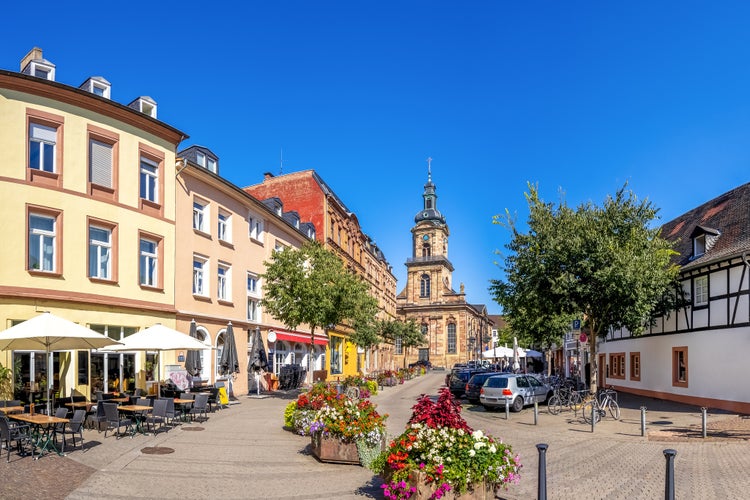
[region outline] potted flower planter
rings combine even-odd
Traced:
[[[457,495],[451,490],[444,493],[441,498],[447,500],[494,500],[496,497],[494,488],[482,481],[474,484],[472,488],[465,492]],[[437,485],[425,481],[426,477],[424,473],[418,472],[409,483],[417,488],[415,495],[411,498],[418,499],[432,499],[437,489]]]
[[[347,443],[333,437],[328,436],[318,432],[311,436],[312,453],[322,462],[353,464],[359,465],[360,461],[356,443]]]

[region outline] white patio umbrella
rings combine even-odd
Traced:
[[[97,349],[112,345],[118,345],[117,341],[88,328],[48,312],[39,315],[0,332],[0,350],[45,350],[47,367],[49,371],[49,353],[56,351]],[[50,386],[52,379],[49,372],[46,390],[47,402],[47,413],[51,414]]]
[[[102,351],[116,352],[131,351],[155,351],[160,352],[174,350],[201,350],[206,349],[206,346],[195,338],[191,336],[160,324],[155,325],[139,331],[122,339],[121,343],[102,349]],[[157,394],[160,394],[160,370],[161,358],[157,366]]]
[[[528,357],[540,358],[544,356],[541,352],[531,349],[525,349],[525,356]]]
[[[486,358],[495,358],[512,357],[513,353],[512,349],[505,347],[501,346],[497,346],[493,349],[482,352],[482,356]]]

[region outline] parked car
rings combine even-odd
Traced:
[[[465,391],[466,385],[470,378],[477,373],[486,372],[484,369],[465,369],[452,373],[448,385],[450,391],[457,399],[463,396]]]
[[[537,378],[533,376],[522,374],[499,374],[487,378],[480,392],[480,402],[484,408],[489,409],[504,408],[507,401],[514,412],[520,412],[524,406],[546,402],[553,394],[552,389]]]
[[[495,371],[489,371],[485,372],[477,373],[470,378],[465,387],[464,395],[469,402],[473,404],[476,404],[480,402],[480,391],[486,379],[491,376],[499,374]]]
[[[449,387],[450,385],[450,379],[453,374],[459,371],[464,370],[467,368],[465,364],[461,363],[456,363],[453,367],[450,372],[447,373],[445,379],[445,385]]]

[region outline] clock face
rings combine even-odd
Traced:
[[[424,211],[426,212],[423,212],[423,217],[427,218],[428,216],[428,212]]]
[[[424,241],[428,241],[429,240],[429,236],[428,235],[424,235],[423,238]]]

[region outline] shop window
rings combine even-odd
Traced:
[[[334,375],[342,374],[343,370],[343,355],[344,343],[342,337],[330,336],[329,347],[331,355],[330,358],[330,373]]]
[[[609,359],[610,371],[609,376],[610,378],[623,379],[625,378],[625,353],[612,353],[609,355]]]

